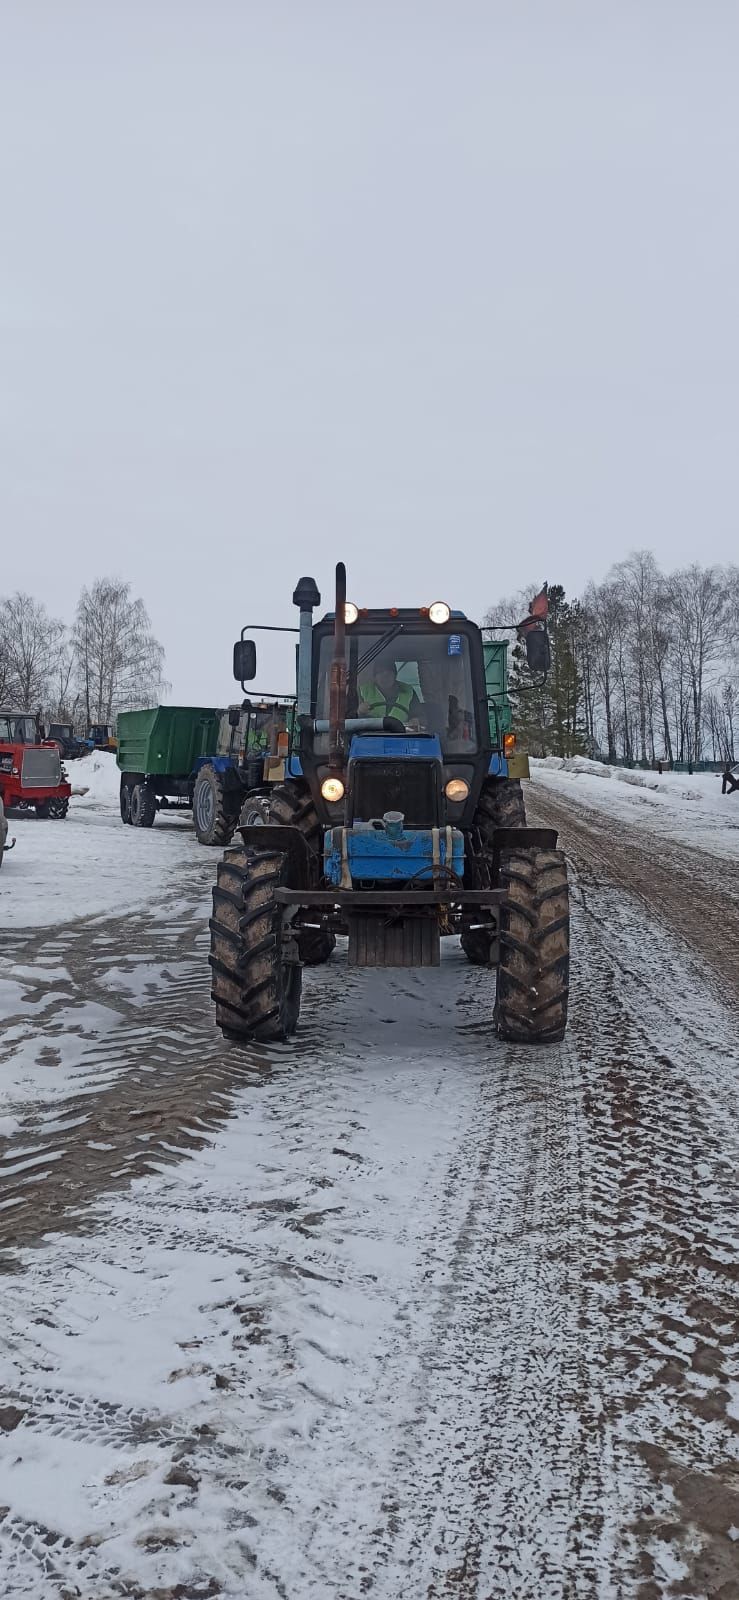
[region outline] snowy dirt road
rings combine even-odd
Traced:
[[[536,1052],[498,1044],[491,1029],[493,980],[450,948],[438,974],[350,974],[340,950],[328,968],[308,973],[300,1036],[292,1047],[240,1051],[215,1037],[209,1003],[205,927],[214,856],[184,850],[176,887],[145,912],[2,937],[0,1240],[4,1264],[0,1420],[0,1565],[3,1596],[192,1600],[206,1596],[412,1600],[610,1600],[739,1597],[739,1195],[739,955],[731,869],[611,817],[539,784],[528,802],[537,820],[560,826],[572,863],[575,972],[570,1031],[564,1045]]]

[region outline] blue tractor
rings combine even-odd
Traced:
[[[301,578],[293,597],[300,614],[296,700],[284,781],[273,786],[260,821],[248,796],[238,825],[242,843],[225,851],[214,886],[210,960],[217,1023],[228,1038],[265,1041],[288,1039],[298,1025],[303,966],[328,960],[338,932],[348,936],[348,962],[355,967],[432,967],[439,964],[441,936],[459,935],[468,960],[497,971],[494,1014],[499,1037],[528,1044],[561,1040],[566,1027],[569,975],[569,904],[567,867],[554,830],[527,828],[520,782],[509,773],[507,724],[487,686],[483,637],[479,627],[441,601],[419,609],[360,609],[346,601],[345,569],[338,564],[335,610],[313,623],[320,596],[313,578]],[[550,660],[545,610],[537,603],[518,630],[533,674],[545,674]],[[256,676],[256,647],[246,628],[234,647],[234,675],[243,687]]]

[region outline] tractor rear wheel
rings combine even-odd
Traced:
[[[222,847],[231,842],[238,818],[238,795],[232,797],[226,793],[222,776],[208,763],[201,768],[196,778],[193,795],[193,820],[195,832],[199,842],[204,845]]]
[[[155,820],[157,807],[156,794],[149,784],[141,783],[134,786],[131,792],[130,809],[130,822],[135,827],[151,827]]]
[[[47,814],[50,818],[55,819],[62,820],[66,818],[69,808],[69,800],[65,797],[60,798],[52,798],[47,802],[48,808]]]
[[[480,794],[472,825],[478,832],[486,878],[491,881],[494,833],[497,828],[514,828],[526,826],[525,804],[520,780],[488,778],[484,784]],[[490,937],[483,927],[469,929],[461,935],[461,945],[471,964],[490,965]],[[486,887],[487,883],[479,883],[476,887]]]
[[[524,849],[505,851],[501,857],[501,883],[507,894],[502,908],[495,1016],[497,1032],[502,1039],[529,1044],[561,1041],[566,1029],[569,986],[569,896],[566,858],[561,850]]]
[[[316,885],[321,876],[322,828],[307,785],[295,784],[275,785],[268,799],[268,820],[274,824],[297,827],[304,837],[314,858],[314,875]],[[304,926],[298,928],[298,938],[300,958],[306,965],[319,965],[327,962],[335,948],[336,938],[332,932],[320,927]]]
[[[275,898],[276,888],[287,883],[289,856],[284,852],[270,850],[260,851],[237,848],[226,851],[218,867],[217,880],[213,892],[213,915],[210,921],[211,941],[212,996],[216,1006],[216,1022],[226,1036],[243,1040],[271,1041],[288,1039],[295,1031],[299,1017],[302,977],[296,940],[290,938],[283,909]]]

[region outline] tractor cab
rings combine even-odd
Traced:
[[[37,718],[31,713],[1,708],[0,713],[0,745],[9,745],[20,746],[35,745],[40,742]]]
[[[341,662],[337,660],[335,614],[328,614],[313,630],[312,726],[301,720],[301,759],[324,821],[371,822],[389,811],[401,811],[409,827],[431,827],[460,822],[473,806],[493,754],[480,630],[463,615],[440,603],[419,610],[359,610],[347,605]],[[331,699],[338,667],[343,671],[341,727],[332,732]]]

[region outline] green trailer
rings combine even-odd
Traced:
[[[151,827],[158,809],[191,807],[196,777],[203,758],[216,751],[221,711],[217,708],[160,706],[155,708],[121,713],[118,718],[118,740],[117,763],[121,773],[120,806],[122,820],[135,826]]]

